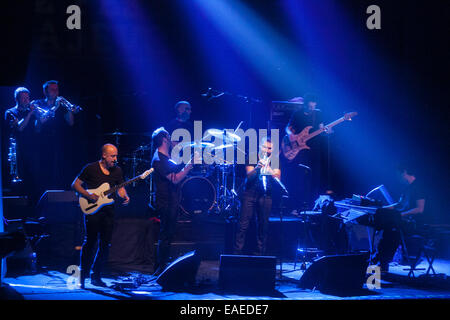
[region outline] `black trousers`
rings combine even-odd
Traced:
[[[171,244],[175,234],[178,215],[178,206],[171,205],[157,208],[157,212],[160,218],[160,228],[158,244],[156,261],[155,270],[159,267],[163,267],[169,262],[170,256],[170,252]]]
[[[241,254],[245,243],[246,234],[247,234],[252,217],[256,212],[257,224],[257,246],[255,254],[258,255],[265,255],[269,218],[272,206],[272,197],[269,195],[264,195],[260,192],[252,190],[248,190],[244,192],[241,207],[241,215],[239,220],[239,224],[236,236],[234,248],[234,254]]]
[[[283,176],[283,180],[289,193],[289,199],[287,204],[288,210],[300,210],[311,209],[314,196],[312,191],[313,183],[313,173],[311,169],[311,150],[302,150],[291,162],[283,158],[282,169],[285,174]],[[301,164],[308,167],[308,168],[298,165]]]
[[[113,228],[114,218],[114,213],[113,206],[109,205],[104,207],[98,212],[92,215],[85,215],[85,230],[86,232],[81,254],[81,274],[83,278],[88,278],[92,267],[93,273],[91,277],[100,278],[105,264],[107,263]]]
[[[377,250],[377,254],[374,262],[380,262],[381,265],[386,265],[392,261],[395,253],[397,249],[401,242],[401,232],[405,232],[405,224],[402,220],[401,216],[399,212],[395,210],[385,209],[378,209],[375,215],[374,222],[374,226],[377,231],[383,231],[382,237],[378,244]]]

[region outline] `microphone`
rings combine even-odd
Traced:
[[[211,89],[213,88],[208,88],[207,92],[200,95],[208,99],[209,102],[211,100],[217,98],[225,94],[224,92],[220,92],[216,90]]]

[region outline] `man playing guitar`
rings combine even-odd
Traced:
[[[90,274],[91,267],[94,257],[93,272],[91,276],[91,284],[97,286],[107,286],[101,279],[101,276],[104,265],[107,261],[113,228],[114,216],[114,205],[105,205],[95,215],[85,215],[86,238],[82,248],[81,259],[81,271],[80,284],[83,289],[85,280]],[[102,156],[101,160],[86,165],[78,176],[77,176],[72,184],[72,188],[82,196],[94,202],[98,200],[99,195],[88,191],[81,185],[86,184],[88,189],[94,189],[106,182],[113,186],[123,183],[123,178],[122,169],[116,165],[117,161],[118,151],[114,145],[110,144],[106,144],[101,148]],[[117,189],[118,196],[124,200],[123,205],[129,204],[130,199],[124,187]],[[98,241],[98,251],[96,256],[94,250]]]
[[[320,175],[319,167],[320,167],[321,144],[320,140],[311,141],[310,148],[304,144],[299,144],[294,138],[302,132],[306,127],[310,127],[310,130],[317,130],[324,127],[322,113],[317,107],[317,98],[312,95],[306,95],[304,99],[300,97],[291,99],[290,102],[303,102],[303,106],[292,114],[289,122],[286,127],[286,131],[287,135],[282,139],[282,167],[286,173],[285,178],[286,186],[290,193],[289,207],[291,211],[309,209],[315,196],[317,195],[319,185]]]

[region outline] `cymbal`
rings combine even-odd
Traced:
[[[233,144],[223,144],[219,146],[218,146],[212,149],[215,150],[219,150],[228,148],[233,147]]]
[[[119,136],[124,135],[128,135],[130,134],[126,133],[115,131],[117,132],[109,133],[104,133],[104,135],[108,135]]]
[[[272,101],[272,104],[286,104],[290,105],[288,104],[295,105],[302,105],[303,103],[304,102],[294,101]]]
[[[208,135],[220,138],[224,138],[225,142],[229,143],[242,141],[241,140],[241,137],[240,137],[234,133],[228,131],[217,129],[209,129],[206,131],[207,135]]]
[[[144,146],[140,146],[134,151],[136,152],[141,151],[145,151],[150,150],[150,146],[148,145],[142,145]]]
[[[207,142],[203,142],[199,141],[201,142],[190,142],[182,143],[182,148],[197,147],[213,147],[214,145],[214,144]]]

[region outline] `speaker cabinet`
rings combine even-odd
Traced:
[[[180,291],[188,289],[195,284],[196,275],[200,264],[200,258],[196,251],[192,251],[187,253],[170,264],[159,276],[156,281],[165,291]]]
[[[69,265],[79,263],[80,252],[77,247],[81,246],[83,242],[84,232],[84,218],[78,204],[77,198],[74,192],[70,191],[47,190],[42,196],[38,203],[36,210],[38,217],[45,217],[45,232],[50,236],[40,241],[37,247],[37,257],[39,265],[50,267],[65,268]]]
[[[246,293],[253,293],[270,292],[275,290],[276,262],[276,257],[272,256],[256,256],[234,255],[220,255],[219,284],[220,289],[224,291],[237,293],[241,292]]]
[[[340,293],[344,294],[350,292],[361,290],[365,280],[369,257],[369,253],[364,253],[362,254],[336,255],[330,256],[324,256],[314,261],[308,269],[304,273],[300,279],[298,287],[305,289],[311,289],[316,288],[322,292],[339,294]]]

